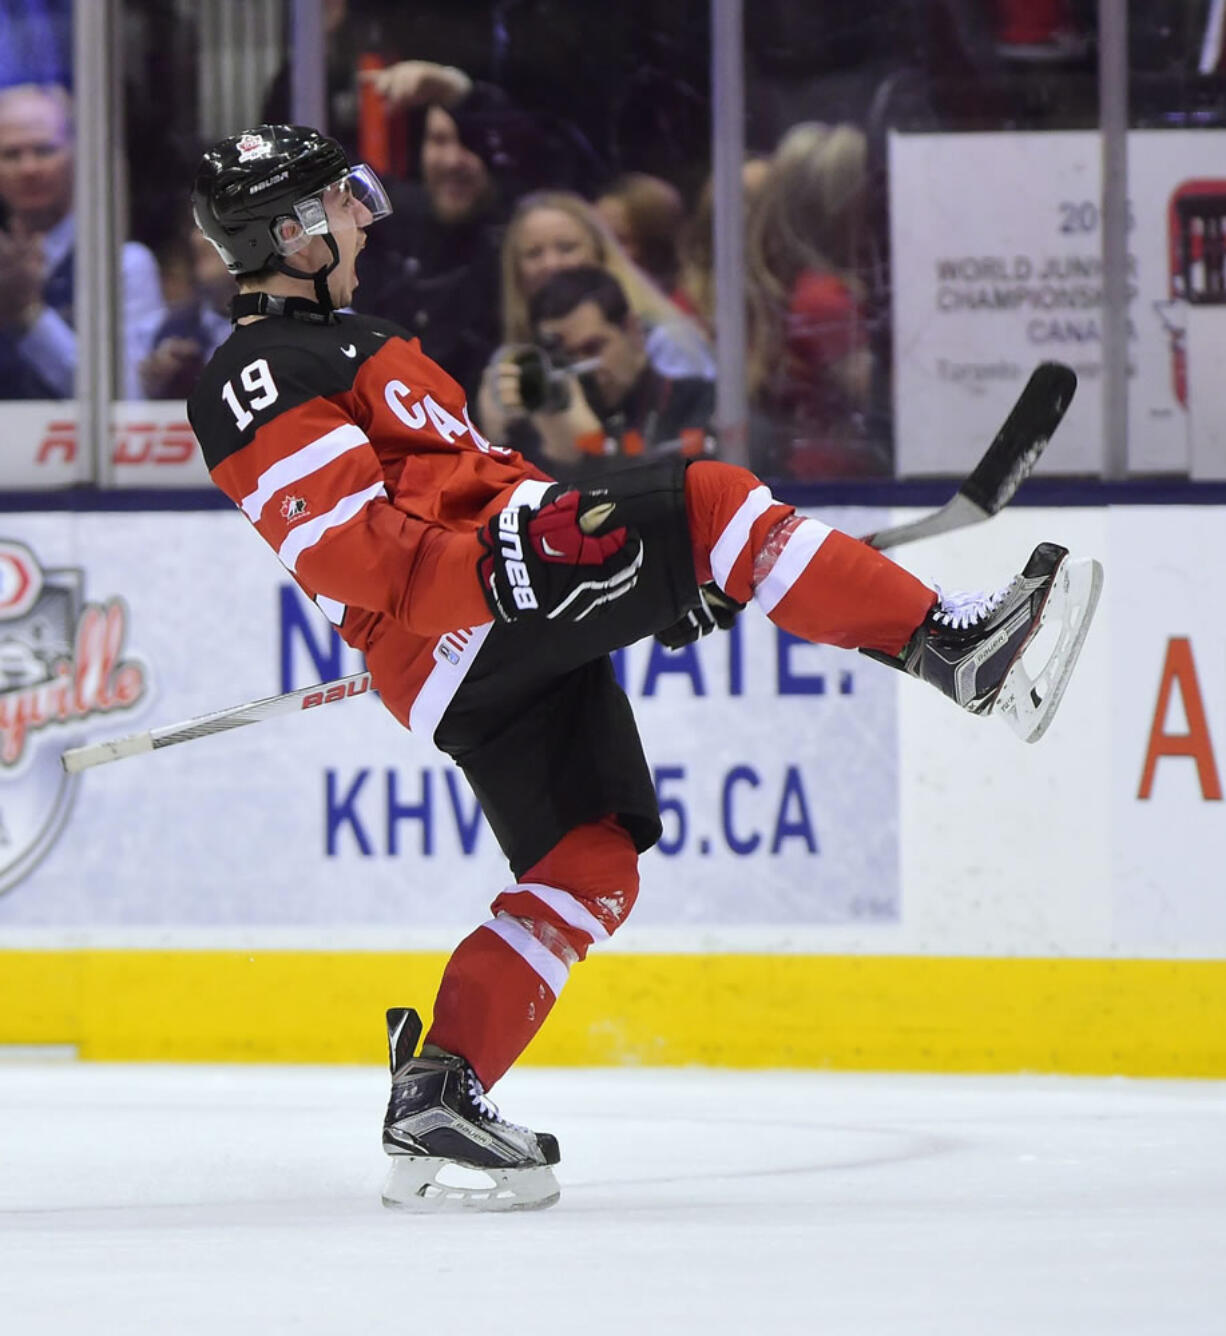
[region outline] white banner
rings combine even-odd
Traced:
[[[1054,727],[1037,746],[1023,746],[999,722],[966,715],[933,691],[852,653],[792,643],[751,607],[734,635],[715,635],[677,656],[646,642],[628,650],[620,665],[658,782],[666,835],[644,859],[641,900],[613,949],[814,951],[951,955],[1226,957],[1226,599],[1218,574],[1226,562],[1226,508],[1012,509],[987,524],[897,552],[921,576],[952,588],[1002,585],[1043,538],[1103,560],[1107,578],[1099,616]],[[463,780],[426,740],[405,733],[373,697],[340,703],[101,767],[70,782],[57,765],[61,748],[90,738],[119,736],[361,669],[291,584],[253,530],[235,513],[6,515],[0,541],[0,946],[79,943],[447,946],[472,927],[510,877]],[[821,516],[854,533],[912,516],[840,510]]]
[[[1102,458],[1101,139],[1093,132],[890,135],[889,152],[897,469],[901,475],[962,472],[971,467],[1036,363],[1048,359],[1071,363],[1082,381],[1075,401],[1040,469],[1052,473],[1098,472]],[[1220,130],[1133,131],[1129,137],[1130,242],[1129,267],[1130,430],[1129,469],[1226,478],[1226,380],[1219,372],[1226,350],[1226,295],[1222,271],[1222,216],[1226,211],[1226,134]]]

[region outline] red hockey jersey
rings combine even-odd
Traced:
[[[188,413],[214,482],[235,502],[348,643],[365,652],[371,673],[389,708],[408,726],[431,734],[489,630],[490,619],[476,571],[481,548],[475,531],[507,503],[535,503],[551,481],[512,451],[488,445],[471,421],[462,390],[402,329],[387,321],[344,314],[330,324],[273,316],[237,328],[212,358],[188,403]]]

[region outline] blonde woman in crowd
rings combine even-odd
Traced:
[[[680,270],[674,300],[695,319],[710,339],[714,341],[716,318],[716,294],[714,274],[714,191],[712,178],[708,177],[700,193],[696,204],[681,233],[679,245]],[[747,217],[769,174],[770,159],[755,155],[745,159],[741,175],[745,211]]]
[[[548,190],[523,196],[513,212],[502,247],[502,300],[503,344],[485,370],[477,406],[483,432],[498,444],[506,441],[513,417],[500,404],[496,390],[498,365],[516,350],[532,343],[529,300],[555,272],[581,265],[600,265],[617,277],[632,310],[644,329],[649,362],[663,375],[675,378],[691,376],[715,377],[712,350],[697,325],[680,312],[667,296],[628,258],[590,203],[570,192]]]
[[[768,472],[806,478],[885,472],[889,461],[866,438],[865,425],[873,368],[867,307],[868,238],[866,200],[867,141],[856,126],[806,123],[793,127],[777,145],[764,186],[751,211],[747,230],[748,382],[750,401],[768,428],[768,458],[756,461]]]

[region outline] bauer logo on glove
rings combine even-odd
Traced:
[[[509,623],[526,616],[543,616],[551,620],[580,621],[629,592],[636,583],[644,555],[639,535],[624,526],[605,531],[614,511],[615,504],[575,490],[545,494],[552,498],[536,512],[525,507],[504,509],[491,518],[479,534],[484,553],[478,568],[488,606],[496,619]]]
[[[502,570],[505,575],[511,597],[519,612],[534,610],[539,606],[526,563],[523,559],[523,547],[520,531],[521,516],[525,513],[524,508],[508,508],[498,513],[498,537],[502,558]]]

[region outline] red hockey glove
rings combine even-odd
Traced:
[[[485,552],[478,566],[486,601],[495,619],[509,623],[524,617],[544,617],[551,620],[579,621],[629,592],[636,583],[644,555],[639,535],[623,526],[606,532],[614,502],[602,501],[599,495],[572,490],[560,494],[536,511],[525,507],[507,508],[495,514],[478,534]]]
[[[716,629],[730,630],[738,614],[747,606],[724,593],[713,581],[700,587],[700,603],[687,611],[678,621],[656,633],[655,639],[673,651],[689,645]]]

